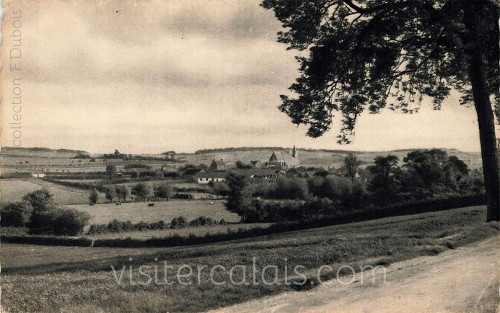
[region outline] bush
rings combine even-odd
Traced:
[[[203,216],[201,216],[196,219],[191,221],[189,224],[189,226],[193,227],[204,226],[210,226],[218,224],[211,218]]]
[[[157,222],[147,223],[142,221],[136,224],[133,224],[129,221],[122,221],[114,220],[106,224],[94,224],[90,225],[88,233],[89,235],[93,235],[109,233],[116,233],[132,231],[157,230],[167,229],[170,227],[165,222],[161,220]]]
[[[151,196],[151,188],[148,184],[142,183],[137,183],[132,189],[132,194],[133,194],[143,200],[146,201],[147,198]]]
[[[98,202],[99,196],[99,195],[95,189],[91,191],[89,197],[89,203],[92,204],[96,204]]]
[[[172,220],[170,224],[171,228],[183,228],[188,226],[188,223],[185,217],[181,216],[173,219]]]
[[[65,235],[74,236],[78,235],[82,233],[85,226],[90,219],[90,215],[88,213],[79,211],[72,209],[65,208],[52,211],[53,216],[52,223],[51,227],[54,235]]]
[[[170,184],[164,183],[157,186],[157,188],[155,190],[155,196],[159,198],[166,198],[167,200],[172,197],[173,193],[173,188]]]
[[[26,201],[21,201],[23,202],[18,202],[5,205],[1,210],[1,216],[0,225],[2,226],[23,227],[27,225],[30,220],[33,210],[33,208],[30,203]]]

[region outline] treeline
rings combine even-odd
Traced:
[[[399,166],[399,157],[392,155],[375,157],[374,164],[364,169],[360,168],[361,162],[352,154],[345,158],[344,167],[337,173],[343,173],[339,176],[330,175],[325,171],[319,171],[311,177],[306,178],[295,175],[280,177],[274,182],[265,182],[253,183],[244,176],[232,173],[227,176],[228,196],[227,209],[240,215],[242,220],[248,222],[275,222],[333,215],[343,212],[369,211],[399,204],[408,205],[422,200],[447,199],[454,201],[464,196],[482,195],[484,191],[482,176],[478,171],[471,171],[466,164],[455,156],[449,156],[445,151],[438,149],[411,151],[403,160],[403,164]],[[271,201],[262,199],[294,200],[296,201]]]

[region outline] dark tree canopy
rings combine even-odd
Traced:
[[[340,143],[350,143],[357,120],[362,112],[378,113],[385,107],[407,113],[417,112],[424,97],[432,98],[434,109],[439,109],[444,99],[455,89],[461,94],[460,104],[474,106],[477,113],[488,207],[487,220],[500,220],[500,183],[495,124],[495,115],[500,122],[498,21],[500,6],[497,0],[319,0],[313,1],[291,0],[263,0],[262,7],[272,10],[285,29],[278,34],[278,41],[287,44],[289,49],[299,50],[300,76],[290,88],[293,95],[282,95],[281,110],[291,117],[293,123],[307,125],[309,137],[317,137],[329,130],[335,115],[340,114],[343,126],[338,137]],[[495,98],[495,110],[491,104],[491,98]]]
[[[384,106],[410,113],[417,111],[423,96],[431,96],[436,109],[440,108],[442,102],[452,89],[457,89],[462,93],[461,104],[472,104],[472,96],[464,49],[481,49],[484,58],[489,95],[498,95],[499,72],[498,67],[498,33],[497,20],[500,7],[493,1],[482,1],[481,28],[473,34],[467,31],[464,25],[464,10],[474,9],[474,0],[361,0],[357,1],[335,0],[304,1],[298,0],[263,0],[262,7],[273,10],[286,29],[279,33],[278,41],[288,44],[288,49],[307,50],[298,57],[301,75],[290,88],[297,97],[282,96],[281,110],[289,115],[294,123],[309,125],[308,136],[319,137],[330,128],[334,116],[339,112],[342,117],[343,128],[338,141],[349,142],[359,115],[366,110],[377,114]],[[474,46],[465,47],[464,42],[471,44],[470,36],[475,36]]]

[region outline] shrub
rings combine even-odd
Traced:
[[[196,219],[192,220],[189,224],[189,226],[193,227],[204,226],[210,226],[218,224],[211,218],[203,216],[201,216]]]
[[[132,194],[133,194],[142,199],[145,201],[151,194],[151,190],[150,186],[144,183],[139,183],[135,185],[132,190]]]
[[[185,217],[181,216],[180,217],[174,218],[172,220],[170,224],[171,228],[183,228],[189,225]]]
[[[159,198],[166,198],[167,200],[172,197],[173,193],[173,189],[171,185],[166,183],[162,183],[164,184],[160,184],[155,190],[155,196]]]
[[[24,227],[30,220],[32,214],[33,208],[29,202],[24,201],[18,202],[5,205],[1,210],[1,217],[0,224],[1,226]]]
[[[89,195],[89,203],[92,204],[96,204],[98,202],[99,196],[99,195],[95,189],[91,191]]]
[[[111,185],[111,186],[106,188],[105,196],[106,198],[107,199],[112,202],[115,197],[117,197],[117,194],[115,185]]]
[[[129,221],[122,221],[114,220],[106,224],[94,224],[90,225],[88,234],[91,235],[110,233],[115,233],[133,231],[155,230],[168,229],[169,227],[165,222],[161,220],[157,222],[147,223],[142,221],[136,224],[133,224]]]
[[[90,215],[88,213],[79,211],[72,209],[65,208],[52,211],[53,216],[52,223],[51,227],[55,235],[65,235],[74,236],[78,235],[82,233],[85,226],[90,219]]]

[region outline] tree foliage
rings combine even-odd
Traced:
[[[99,199],[99,195],[97,191],[94,189],[90,192],[89,197],[89,203],[91,204],[95,204],[97,203]]]
[[[498,20],[500,6],[496,0],[324,0],[312,1],[290,0],[263,0],[262,7],[272,9],[285,30],[278,33],[278,41],[287,44],[289,49],[299,50],[298,58],[300,75],[290,89],[293,95],[282,95],[281,111],[289,115],[293,123],[307,125],[309,137],[317,137],[329,130],[336,114],[341,114],[342,128],[338,138],[341,143],[351,142],[357,120],[363,112],[378,113],[386,107],[408,113],[417,112],[425,96],[431,98],[434,109],[438,109],[453,89],[460,93],[460,105],[475,105],[479,125],[484,177],[488,199],[488,209],[487,220],[500,220],[500,181],[494,122],[494,115],[500,122]],[[493,111],[490,98],[495,98],[495,108]]]
[[[353,182],[358,172],[358,169],[361,164],[361,161],[352,153],[350,153],[344,160],[344,167],[347,178],[348,176]]]
[[[132,194],[136,196],[145,201],[150,197],[151,193],[152,193],[151,188],[148,184],[142,183],[137,183],[132,189]]]
[[[0,214],[1,212],[1,217],[0,224],[1,226],[22,227],[26,226],[30,220],[33,210],[33,209],[30,203],[26,201],[22,201],[20,202],[12,203],[4,205],[1,209]]]
[[[274,10],[276,16],[286,29],[278,34],[278,41],[287,44],[289,49],[309,50],[297,57],[302,74],[290,88],[298,97],[282,96],[281,110],[289,115],[294,123],[309,125],[308,136],[318,137],[329,129],[335,112],[340,112],[344,126],[338,139],[343,142],[348,142],[360,114],[367,109],[374,114],[387,106],[410,113],[418,111],[418,107],[424,96],[432,97],[434,106],[437,110],[452,88],[459,90],[462,95],[461,104],[472,104],[472,96],[464,49],[471,36],[481,36],[477,44],[481,46],[487,71],[487,85],[489,94],[498,95],[498,30],[496,23],[499,11],[494,1],[482,1],[483,27],[477,35],[466,31],[463,18],[466,3],[479,1],[427,0],[364,0],[358,1],[336,0],[302,1],[298,0],[263,0],[262,7]]]
[[[161,198],[166,198],[167,200],[173,196],[174,192],[173,188],[170,184],[166,183],[161,183],[155,190],[155,196]]]

